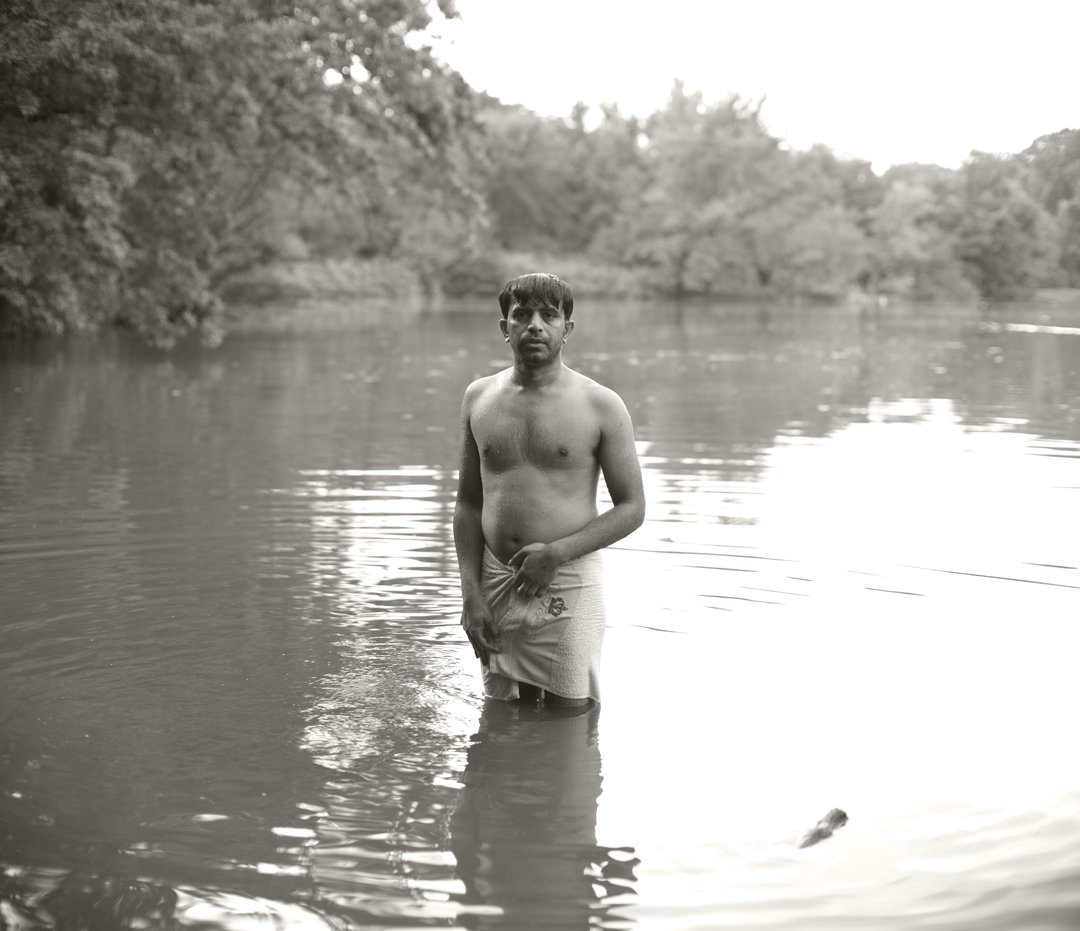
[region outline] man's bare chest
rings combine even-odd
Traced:
[[[595,463],[599,431],[579,405],[569,404],[556,407],[522,404],[498,404],[480,413],[472,427],[483,466],[488,470],[496,472],[508,471],[525,465],[547,470],[583,468]]]

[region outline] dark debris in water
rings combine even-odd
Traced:
[[[800,848],[810,847],[830,837],[834,832],[847,823],[849,817],[842,809],[834,808],[827,813],[810,831],[805,834],[799,845]]]

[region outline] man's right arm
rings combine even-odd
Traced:
[[[471,427],[471,410],[480,387],[475,382],[466,390],[462,405],[460,432],[461,442],[458,487],[453,522],[453,530],[460,575],[463,605],[461,622],[478,657],[487,666],[489,653],[498,651],[491,610],[482,592],[481,581],[484,540],[482,525],[483,492],[479,452]]]

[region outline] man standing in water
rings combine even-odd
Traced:
[[[461,464],[453,527],[463,595],[462,624],[482,664],[485,692],[489,698],[577,705],[599,700],[599,662],[605,623],[599,550],[624,537],[641,525],[646,505],[630,416],[618,394],[565,366],[560,354],[574,327],[572,290],[554,274],[529,274],[510,280],[499,294],[501,332],[513,351],[514,366],[471,383],[464,394],[461,419]],[[599,514],[596,501],[599,475],[603,474],[613,507]]]

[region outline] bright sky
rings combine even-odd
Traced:
[[[733,93],[766,101],[762,113],[770,132],[800,149],[821,141],[839,154],[868,159],[879,172],[893,164],[917,161],[956,167],[974,150],[1017,153],[1039,136],[1067,128],[1080,128],[1080,2],[1067,0],[663,0],[455,0],[461,19],[437,26],[436,53],[478,89],[548,116],[567,116],[577,100],[590,104],[616,102],[623,113],[645,116],[664,106],[675,77],[713,102]]]

